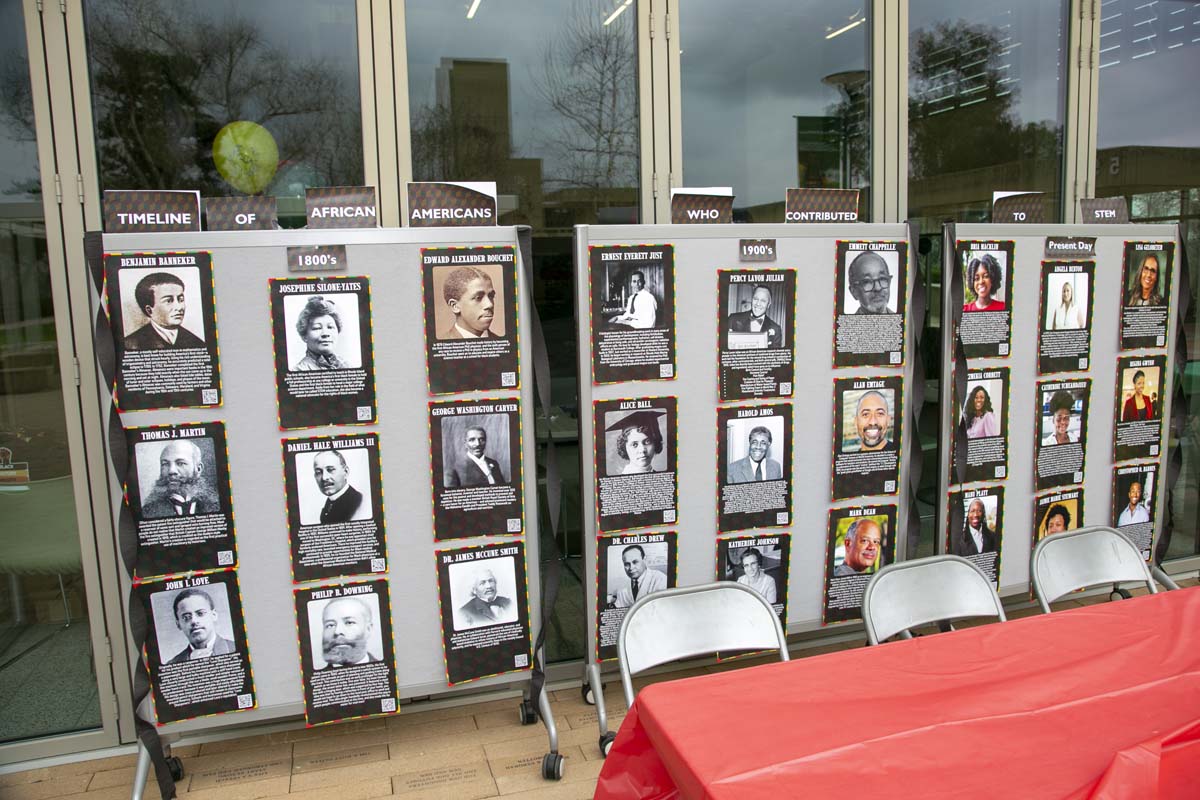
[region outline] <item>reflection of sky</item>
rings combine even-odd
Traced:
[[[1101,20],[1098,143],[1099,149],[1131,145],[1200,148],[1196,132],[1200,127],[1200,105],[1196,101],[1195,81],[1200,72],[1200,6],[1189,0],[1162,0],[1154,4],[1142,0],[1105,0]]]
[[[759,0],[750,14],[737,5],[719,0],[689,0],[678,13],[681,54],[682,118],[684,186],[733,185],[738,208],[783,200],[786,187],[798,185],[796,116],[823,116],[842,99],[838,88],[821,83],[823,77],[840,72],[867,69],[867,46],[870,22],[826,41],[826,31],[843,27],[852,15],[870,5],[862,0]]]
[[[26,192],[14,192],[12,187],[15,182],[24,182],[39,179],[36,147],[34,143],[16,141],[13,130],[4,125],[0,125],[0,199],[7,201],[21,201],[36,200],[37,197]],[[23,72],[27,72],[27,52],[24,23],[21,4],[15,0],[0,0],[0,55],[0,61],[6,73],[20,64]]]

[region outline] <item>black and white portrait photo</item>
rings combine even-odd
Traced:
[[[904,332],[907,297],[907,267],[908,243],[904,241],[850,241],[838,240],[836,252],[836,295],[834,303],[834,366],[898,366],[904,364]]]
[[[718,388],[721,401],[754,398],[771,398],[792,396],[794,381],[794,316],[797,274],[795,269],[718,270],[719,364]]]
[[[288,370],[300,372],[359,368],[362,364],[359,326],[358,297],[351,292],[309,295],[291,295],[284,297],[284,313],[288,324],[287,349]]]
[[[373,514],[370,461],[367,448],[326,449],[315,452],[300,452],[295,454],[301,525],[321,525],[371,519]]]
[[[755,591],[774,608],[782,623],[786,624],[785,615],[788,577],[790,536],[785,533],[771,536],[755,536],[719,539],[717,545],[717,579],[735,582]]]
[[[669,444],[667,410],[662,408],[609,411],[604,414],[605,458],[605,473],[610,476],[617,475],[631,475],[666,471],[668,467],[668,450]]]
[[[644,398],[601,400],[594,401],[592,412],[594,445],[597,463],[594,477],[600,530],[608,533],[639,527],[674,523],[677,517],[676,448],[677,397],[665,396]]]
[[[161,663],[174,664],[237,652],[226,585],[216,584],[152,593],[150,598]]]
[[[384,649],[378,594],[368,593],[324,599],[309,600],[305,606],[308,617],[309,645],[315,671],[323,671],[383,661]]]
[[[212,438],[207,437],[173,439],[165,442],[153,441],[140,442],[134,445],[135,461],[137,470],[141,517],[147,520],[218,513],[222,510],[220,497],[215,485],[217,468]]]
[[[782,279],[786,273],[768,273],[758,280],[753,272],[746,274],[747,280],[728,283],[724,300],[724,319],[722,323],[728,349],[734,350],[782,348],[790,344],[790,337],[785,333],[790,325],[794,300],[794,283],[782,280],[769,281],[765,279],[776,274]]]
[[[635,543],[606,548],[607,568],[607,605],[612,608],[627,608],[633,605],[639,598],[667,588],[674,583],[668,578],[671,570],[668,541]]]
[[[121,301],[120,306],[125,331],[124,346],[126,350],[149,350],[199,348],[205,347],[206,335],[201,303],[201,276],[199,267],[174,267],[168,270],[156,268],[134,268],[122,270],[120,286]]]
[[[718,530],[724,532],[791,524],[792,446],[791,442],[793,407],[789,402],[766,405],[721,407],[717,409],[718,443]]]
[[[444,418],[441,425],[441,443],[443,462],[443,484],[446,489],[505,484],[509,483],[512,470],[510,459],[510,416],[506,414],[471,414]]]
[[[502,556],[472,562],[451,564],[449,568],[450,591],[454,610],[454,630],[459,631],[498,624],[517,622],[519,603],[523,602],[523,595],[518,595],[516,586],[514,556]]]
[[[781,416],[770,416],[761,418],[736,418],[725,421],[727,483],[746,483],[780,479],[784,477],[783,464],[781,458],[786,446],[785,435],[785,418]]]
[[[897,298],[903,288],[899,280],[900,272],[899,266],[900,254],[895,250],[864,249],[847,251],[843,274],[844,288],[842,313],[863,315],[870,314],[897,314],[898,303]]]

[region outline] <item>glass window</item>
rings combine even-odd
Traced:
[[[772,0],[755,4],[753,14],[722,0],[689,0],[680,8],[680,72],[682,103],[683,179],[687,186],[732,186],[735,194],[735,222],[782,222],[787,187],[860,188],[860,217],[869,220],[870,152],[870,23],[862,0]]]
[[[259,0],[251,4],[234,0],[90,0],[86,6],[86,28],[100,189],[196,189],[204,196],[271,195],[278,197],[282,225],[303,227],[305,187],[363,184],[363,173],[355,0]]]
[[[1105,0],[1101,5],[1096,183],[1096,197],[1125,196],[1134,222],[1181,223],[1190,265],[1200,264],[1200,142],[1195,131],[1200,130],[1200,91],[1195,80],[1200,73],[1200,5],[1190,0]],[[1184,374],[1188,424],[1181,442],[1183,463],[1170,510],[1176,525],[1166,555],[1167,559],[1200,554],[1197,489],[1200,483],[1200,393],[1197,389],[1200,362],[1189,359]],[[1196,341],[1196,282],[1193,278],[1191,304],[1184,332],[1190,341]]]
[[[561,546],[569,557],[547,647],[548,660],[578,659],[585,655],[582,589],[578,581],[582,559],[580,489],[577,471],[578,419],[572,233],[575,224],[636,223],[640,221],[640,121],[638,113],[636,6],[624,0],[572,0],[550,11],[540,0],[473,0],[462,4],[436,0],[407,0],[405,4],[413,175],[417,181],[496,181],[501,224],[528,224],[535,230],[533,295],[546,333],[555,408],[551,421],[539,420],[539,438],[551,431],[560,451],[557,460],[564,482]],[[550,535],[543,513],[543,540]]]
[[[0,0],[0,81],[4,82],[0,105],[0,273],[0,699],[0,743],[99,728],[102,723],[95,675],[73,488],[51,284],[22,4],[17,0]]]
[[[1003,0],[909,0],[909,137],[908,218],[920,224],[919,279],[925,281],[930,311],[924,334],[926,367],[932,380],[940,368],[941,226],[944,221],[989,222],[994,190],[1040,191],[1046,193],[1049,221],[1061,221],[1069,0]],[[940,408],[927,402],[920,424],[925,450],[924,482],[919,495],[923,525],[920,555],[933,552]]]

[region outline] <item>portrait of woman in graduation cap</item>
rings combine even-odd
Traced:
[[[660,426],[660,420],[667,412],[661,409],[640,409],[626,414],[622,413],[617,420],[607,425],[606,433],[618,433],[615,443],[609,438],[609,475],[619,474],[626,475],[666,471],[666,464],[662,462],[657,469],[653,463],[665,449],[664,434]],[[608,418],[619,415],[609,413]]]

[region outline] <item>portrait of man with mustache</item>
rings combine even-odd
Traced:
[[[220,512],[220,502],[217,494],[209,482],[201,449],[194,441],[183,439],[167,443],[159,453],[159,475],[150,494],[142,503],[141,511],[143,519],[159,519],[177,516],[192,516]]]
[[[203,589],[192,587],[181,590],[174,598],[173,611],[176,626],[188,640],[188,645],[169,660],[167,664],[179,664],[212,656],[236,653],[237,649],[234,642],[219,635],[216,629],[222,615],[216,610],[212,597]]]
[[[301,524],[331,524],[371,518],[371,508],[369,503],[364,502],[364,495],[350,483],[351,470],[346,459],[338,449],[319,451],[312,460],[313,478],[323,498],[320,507],[307,509]]]

